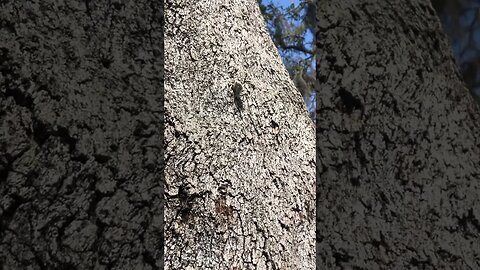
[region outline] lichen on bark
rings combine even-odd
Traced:
[[[315,262],[314,229],[315,201],[314,156],[314,129],[301,96],[295,88],[266,30],[256,1],[225,0],[201,1],[166,1],[165,28],[165,110],[166,175],[165,197],[165,269],[313,269]]]

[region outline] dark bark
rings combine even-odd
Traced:
[[[163,12],[162,1],[58,1],[1,1],[0,6],[0,269],[159,269],[163,260],[163,224],[161,180],[162,164],[161,140],[163,69]]]
[[[349,0],[343,1],[323,0],[319,6],[317,35],[318,57],[317,166],[317,269],[480,269],[480,184],[479,111],[472,97],[462,83],[445,36],[430,2],[426,0],[381,1],[365,0]]]

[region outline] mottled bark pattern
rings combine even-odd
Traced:
[[[166,0],[165,27],[165,120],[166,160],[165,252],[165,269],[313,269],[315,264],[314,208],[315,192],[315,148],[314,129],[301,96],[295,88],[267,32],[256,0],[210,0],[206,1]]]
[[[477,105],[461,82],[445,36],[433,9],[428,0],[388,0],[384,1],[364,0],[323,0],[318,6],[317,15],[318,77],[319,79],[317,121],[317,269],[480,269],[480,182],[479,115]]]
[[[0,1],[0,269],[159,269],[162,258],[162,224],[160,179],[161,141],[160,134],[162,85],[162,16],[161,3],[154,1],[59,1],[53,0],[31,1],[7,1]]]

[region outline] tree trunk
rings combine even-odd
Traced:
[[[476,104],[461,80],[447,42],[431,4],[426,0],[388,0],[384,1],[364,0],[324,0],[317,6],[318,26],[317,32],[318,62],[317,78],[319,78],[317,121],[317,269],[480,269],[480,183],[479,112]]]
[[[266,30],[256,0],[212,0],[206,1],[168,0],[165,7],[165,142],[166,146],[165,193],[165,269],[314,269],[315,165],[314,128],[301,97],[291,81]]]
[[[135,1],[7,1],[0,2],[0,269],[159,269],[163,255],[161,201],[161,147],[162,57],[162,11],[160,2],[143,0]]]

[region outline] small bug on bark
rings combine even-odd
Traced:
[[[232,88],[233,89],[234,99],[234,103],[236,107],[240,114],[242,110],[243,112],[243,103],[240,96],[242,89],[242,88],[241,84],[237,83],[235,83]]]

